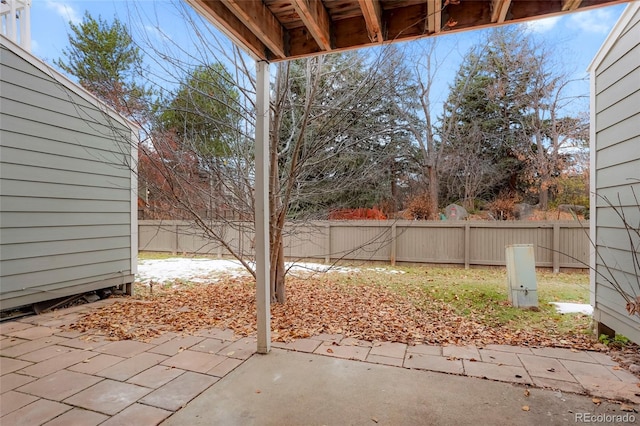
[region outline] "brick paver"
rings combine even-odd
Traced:
[[[191,372],[185,372],[184,374],[142,398],[140,402],[156,407],[172,411],[176,411],[198,395],[216,382],[218,378],[208,375]]]
[[[226,357],[219,355],[193,351],[189,350],[186,350],[162,362],[163,365],[201,373],[205,373],[224,361]]]
[[[33,340],[16,339],[16,344],[1,349],[0,352],[1,356],[14,357],[18,357],[40,349],[48,347],[65,341],[66,339],[56,336],[47,336],[39,339]]]
[[[98,305],[94,304],[0,324],[0,402],[2,409],[0,424],[48,426],[158,424],[237,367],[256,352],[256,337],[238,337],[231,330],[207,329],[191,334],[164,333],[147,343],[131,340],[114,342],[87,332],[57,329],[77,319],[79,313],[89,312]],[[585,393],[600,397],[640,403],[637,377],[622,368],[605,353],[555,348],[533,348],[504,345],[468,346],[407,345],[402,343],[364,341],[337,334],[322,334],[286,343],[273,342],[272,347],[340,358],[351,359],[401,368],[418,369],[549,388],[564,392]]]
[[[120,341],[116,341],[100,347],[95,350],[99,352],[117,356],[126,357],[130,357],[139,354],[148,350],[154,347],[153,345],[141,342],[130,340],[124,340]]]
[[[597,361],[587,353],[580,351],[561,348],[532,348],[531,351],[535,355],[554,358],[568,360],[586,362],[590,363],[594,363]]]
[[[154,425],[158,424],[173,413],[172,412],[158,408],[136,403],[114,416],[102,424],[102,426],[119,426],[142,425]]]
[[[332,356],[345,359],[359,360],[364,361],[366,358],[370,350],[370,348],[361,347],[357,346],[347,346],[333,345],[326,342],[318,347],[314,352],[315,354],[326,355]]]
[[[271,347],[273,347],[296,351],[310,353],[314,352],[322,342],[318,340],[310,339],[299,339],[292,342],[283,343],[281,342],[273,342]]]
[[[441,356],[425,355],[417,353],[406,357],[404,361],[404,367],[427,370],[431,371],[456,374],[463,374],[464,370],[463,365],[461,360],[450,360]]]
[[[79,408],[75,408],[68,411],[43,425],[46,426],[94,426],[102,423],[109,418],[109,416],[92,411]]]
[[[99,354],[88,351],[73,350],[38,363],[34,364],[22,369],[21,372],[25,374],[37,377],[43,377],[70,366],[85,361]]]
[[[4,367],[0,362],[0,368],[3,375],[1,376],[0,381],[0,392],[4,393],[5,392],[12,390],[32,381],[36,380],[36,378],[20,374],[12,373],[4,374]]]
[[[428,355],[441,356],[442,354],[442,347],[433,345],[418,344],[420,345],[408,346],[407,349],[407,355],[416,354]]]
[[[39,399],[38,397],[20,392],[10,391],[0,394],[0,406],[2,409],[1,415],[3,416],[21,408]]]
[[[17,391],[56,401],[61,401],[66,398],[101,381],[104,379],[94,376],[66,370],[59,370],[54,373],[18,388]]]
[[[160,365],[156,365],[134,376],[127,380],[128,383],[131,383],[146,387],[155,389],[174,379],[184,373],[186,371],[181,369]]]
[[[124,381],[166,360],[168,357],[163,355],[145,352],[143,352],[125,360],[104,369],[98,372],[97,375],[115,380]]]
[[[105,354],[98,354],[98,355],[71,366],[67,368],[69,370],[87,374],[95,374],[109,367],[119,363],[126,359],[121,357]]]
[[[521,367],[522,364],[516,353],[510,352],[506,352],[488,349],[479,349],[480,355],[482,361],[488,363],[501,364]]]
[[[0,357],[0,371],[2,375],[4,375],[12,372],[17,371],[30,366],[34,364],[33,363],[16,359],[4,357]]]
[[[20,426],[32,426],[42,424],[73,408],[65,404],[44,399],[38,399],[38,400],[6,415],[0,418],[0,423],[3,425]]]
[[[207,372],[207,374],[219,377],[223,377],[224,376],[242,364],[242,360],[231,358],[227,358],[219,364],[214,367]]]
[[[244,360],[247,359],[256,352],[256,338],[242,338],[221,349],[217,354]]]
[[[6,335],[23,339],[31,340],[35,340],[44,337],[50,336],[58,330],[52,328],[39,326],[31,327],[16,331],[12,331],[8,333],[5,333]]]
[[[370,355],[389,357],[403,359],[407,350],[407,345],[402,343],[388,342],[382,342],[379,344],[373,345],[370,352]]]
[[[500,365],[492,363],[478,362],[474,362],[467,360],[463,360],[465,375],[476,377],[485,378],[498,381],[517,383],[529,384],[533,383],[531,378],[527,372],[523,367],[508,365]]]
[[[530,375],[531,376],[546,378],[557,380],[562,380],[572,382],[576,381],[574,377],[569,372],[557,359],[531,355],[518,355],[524,366]]]
[[[196,336],[179,336],[167,342],[161,344],[148,350],[150,352],[164,355],[171,356],[175,355],[181,351],[188,349],[204,340],[204,337]]]
[[[69,404],[113,416],[149,393],[151,389],[131,384],[106,379],[68,398],[64,402]]]
[[[475,359],[476,361],[480,361],[481,357],[477,347],[468,345],[470,346],[446,346],[442,348],[442,352],[443,356],[447,357],[451,357],[461,359]]]

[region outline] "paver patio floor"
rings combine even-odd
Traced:
[[[280,413],[309,412],[296,400],[305,400],[328,415],[308,419],[311,424],[349,424],[372,423],[391,424],[389,418],[377,411],[362,411],[352,423],[346,416],[348,411],[334,397],[352,386],[354,392],[370,396],[370,401],[389,405],[382,413],[390,413],[424,392],[422,406],[435,397],[439,386],[449,383],[450,403],[461,397],[465,401],[457,418],[463,424],[466,419],[489,420],[493,417],[469,416],[469,407],[488,408],[492,404],[521,416],[525,387],[536,391],[541,404],[562,411],[550,395],[566,402],[566,410],[589,409],[591,413],[625,414],[619,405],[606,400],[624,401],[633,408],[640,403],[639,378],[619,367],[607,354],[556,348],[531,348],[496,345],[455,347],[364,342],[337,335],[321,335],[288,343],[273,342],[274,351],[267,356],[254,354],[255,338],[234,336],[229,330],[209,329],[188,335],[167,333],[149,342],[126,341],[112,342],[88,333],[65,331],[59,328],[78,319],[78,315],[109,303],[118,303],[116,298],[0,324],[0,425],[68,425],[119,424],[156,425],[166,420],[167,424],[198,424],[187,419],[208,396],[249,386],[251,395],[228,408],[230,413],[245,413],[245,417],[228,418],[229,423],[276,424],[277,418],[255,405],[253,400],[257,394],[268,400],[271,392],[287,394],[273,384],[278,380],[255,371],[276,371],[283,360],[287,369],[292,401],[279,407]],[[424,422],[418,417],[424,411],[408,410],[404,424],[444,424],[447,415],[455,415],[455,408]],[[338,367],[343,371],[378,371],[378,382],[368,383],[364,373],[351,375],[349,385],[340,380],[328,380]],[[411,398],[404,392],[386,392],[384,401],[377,400],[381,390],[395,383],[416,382]],[[320,369],[314,373],[327,380],[305,380],[305,368],[312,365]],[[477,399],[485,388],[500,401]],[[555,422],[574,415],[568,412],[554,415]],[[602,398],[602,404],[596,405],[588,398],[576,394]],[[301,419],[292,417],[288,424],[297,424]],[[324,395],[325,404],[313,396]],[[214,401],[208,401],[209,412]]]

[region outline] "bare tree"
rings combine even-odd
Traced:
[[[157,102],[149,108],[150,113],[144,126],[149,135],[141,145],[140,175],[150,193],[149,204],[158,218],[192,220],[197,227],[191,232],[206,244],[210,242],[236,258],[255,276],[252,245],[254,226],[254,163],[261,160],[254,158],[255,80],[253,61],[216,34],[209,25],[183,5],[177,4],[178,11],[194,37],[192,46],[183,46],[166,36],[160,44],[152,33],[144,32],[137,37],[147,55],[153,60],[155,73],[147,75],[149,85],[155,85]],[[290,220],[305,221],[339,203],[347,204],[366,197],[375,198],[384,184],[385,168],[397,155],[397,129],[389,125],[393,121],[386,100],[392,87],[386,74],[379,72],[388,57],[383,54],[366,55],[350,52],[276,64],[271,88],[270,171],[270,226],[271,296],[273,301],[285,302],[285,278],[284,249],[287,236],[285,224]]]

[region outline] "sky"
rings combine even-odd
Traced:
[[[134,36],[146,35],[151,40],[170,40],[187,49],[191,43],[176,7],[186,7],[178,0],[33,0],[31,9],[32,53],[51,64],[57,59],[62,57],[62,50],[68,46],[69,22],[80,23],[86,10],[95,18],[100,16],[109,22],[115,17],[128,24]],[[616,5],[534,21],[527,24],[538,38],[552,48],[558,64],[578,78],[587,76],[586,69],[623,11],[626,5]],[[450,69],[444,72],[450,76],[454,75],[465,51],[478,41],[481,35],[478,30],[459,33],[454,33],[439,37],[441,54],[452,52],[447,58]],[[589,88],[588,82],[584,81],[572,89],[577,93],[588,94]]]

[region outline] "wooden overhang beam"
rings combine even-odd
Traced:
[[[293,0],[292,4],[294,8],[309,32],[319,47],[323,51],[328,51],[332,50],[331,42],[330,17],[321,0]]]
[[[428,32],[432,34],[441,32],[442,26],[442,0],[427,0],[427,22]]]
[[[384,39],[382,32],[382,12],[379,0],[358,0],[366,25],[369,37],[372,43],[373,42],[381,43]]]
[[[492,4],[491,23],[501,23],[505,22],[507,14],[511,4],[511,0],[492,0]]]
[[[216,23],[217,28],[232,40],[236,45],[245,47],[254,58],[265,60],[271,60],[274,56],[259,38],[219,0],[184,0],[190,5],[200,14],[212,23]]]
[[[582,2],[582,0],[564,0],[562,6],[562,11],[571,11],[575,10],[579,8]]]
[[[270,10],[265,5],[262,1],[230,0],[220,0],[254,35],[258,37],[263,44],[275,55],[280,58],[286,58],[288,53],[285,43],[285,33],[282,26]]]

